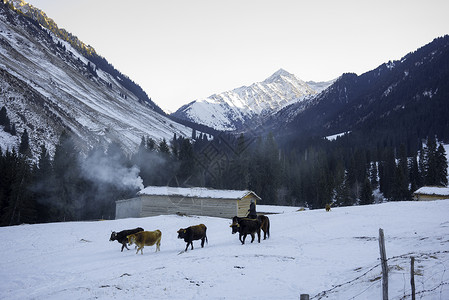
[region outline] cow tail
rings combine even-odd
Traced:
[[[205,239],[208,245],[208,239],[206,234]]]
[[[268,216],[267,218],[267,233],[268,239],[270,236],[270,222]]]

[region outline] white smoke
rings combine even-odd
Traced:
[[[89,155],[81,164],[81,168],[86,178],[92,181],[112,184],[120,188],[130,188],[143,189],[144,187],[142,178],[139,176],[140,170],[137,166],[127,167],[122,164],[117,158],[105,156],[104,154],[97,150],[93,155]]]

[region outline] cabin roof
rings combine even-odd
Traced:
[[[426,187],[422,187],[414,192],[414,194],[428,195],[445,196],[449,196],[449,188],[447,187],[442,187],[424,186]]]
[[[149,186],[136,193],[139,195],[146,195],[169,196],[179,196],[195,198],[202,198],[225,199],[241,199],[251,194],[253,194],[258,200],[262,199],[258,196],[253,191],[247,190],[221,190],[206,188],[199,187],[185,188],[176,187],[160,186]]]

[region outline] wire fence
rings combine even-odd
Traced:
[[[394,294],[388,299],[397,300],[411,299],[412,293],[410,285],[411,269],[410,263],[411,257],[415,257],[415,263],[418,265],[414,272],[416,283],[416,299],[427,299],[430,297],[443,300],[448,298],[449,291],[444,288],[449,287],[449,275],[447,271],[449,262],[449,251],[437,251],[426,253],[409,253],[388,258],[388,270],[389,278],[396,281],[401,277],[403,281],[402,292],[390,290],[390,294]],[[365,286],[347,299],[366,299],[366,293],[372,289],[379,290],[379,298],[382,298],[381,283],[382,278],[381,261],[368,268],[361,274],[352,279],[332,287],[309,298],[314,299],[333,298],[331,294],[336,294],[345,290],[353,286]],[[397,289],[397,283],[393,286]],[[360,272],[361,268],[356,271]]]

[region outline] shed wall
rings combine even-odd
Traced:
[[[415,199],[419,201],[428,201],[444,199],[449,199],[449,196],[441,195],[431,195],[415,194]]]
[[[168,196],[144,195],[141,196],[142,202],[142,208],[140,216],[143,217],[154,216],[164,214],[175,214],[177,213],[191,215],[201,215],[217,217],[231,218],[237,214],[237,199],[222,199],[200,198],[194,198],[179,196]]]
[[[239,200],[238,203],[238,207],[237,216],[240,217],[245,217],[247,216],[249,212],[248,211],[250,206],[251,200],[254,200],[256,204],[256,212],[257,210],[257,198],[252,194],[250,194],[245,197]]]
[[[142,216],[141,215],[142,202],[140,197],[136,197],[138,198],[133,198],[125,200],[116,201],[116,219],[130,218],[134,218]]]

